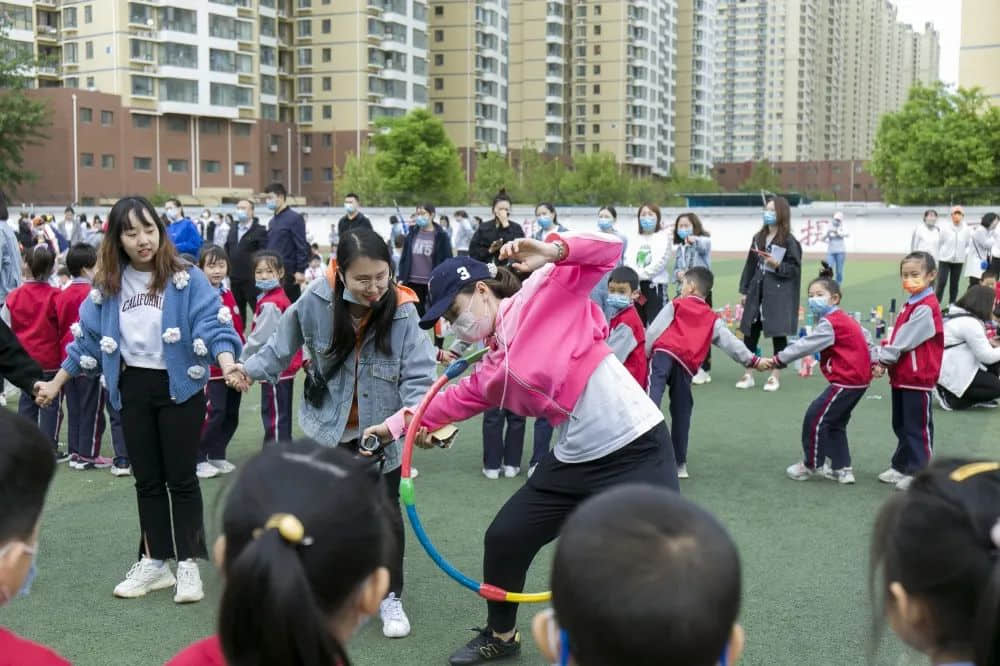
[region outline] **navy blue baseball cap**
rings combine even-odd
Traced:
[[[454,257],[446,260],[433,269],[428,284],[428,306],[420,322],[420,328],[431,329],[451,306],[457,294],[466,286],[484,280],[493,279],[496,275],[496,267],[468,257]]]

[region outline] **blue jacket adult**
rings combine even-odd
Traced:
[[[171,398],[176,405],[182,403],[204,388],[210,377],[210,368],[220,353],[229,352],[238,358],[242,350],[241,340],[232,323],[232,314],[221,302],[218,290],[212,287],[204,273],[192,266],[175,274],[165,288],[162,314],[163,350]],[[119,320],[120,294],[105,294],[95,288],[80,307],[80,327],[73,342],[67,346],[67,357],[61,367],[73,377],[84,373],[95,378],[104,373],[111,405],[116,409],[121,409],[121,399],[118,387],[122,362],[120,350],[121,334]]]
[[[167,227],[167,232],[179,253],[190,255],[197,258],[199,254],[202,243],[202,238],[195,225],[189,218],[185,217],[175,221]]]
[[[432,268],[437,266],[453,256],[450,235],[445,229],[436,223],[432,224],[435,231],[432,259]],[[413,246],[421,229],[416,225],[412,225],[405,241],[399,264],[399,269],[397,277],[398,281],[404,283],[409,280],[412,269]]]
[[[282,258],[285,275],[289,278],[295,273],[304,273],[309,264],[310,252],[310,247],[307,240],[305,222],[301,214],[287,206],[275,214],[269,223],[267,249],[275,252]]]
[[[0,220],[0,306],[5,300],[7,294],[21,285],[23,281],[22,264],[20,245],[13,229],[6,220]]]

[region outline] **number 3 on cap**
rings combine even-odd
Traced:
[[[457,272],[460,279],[464,281],[469,280],[471,276],[468,270],[465,266],[461,266],[457,268]]]

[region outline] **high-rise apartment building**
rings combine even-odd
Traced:
[[[676,166],[680,171],[696,175],[706,175],[710,172],[712,163],[715,81],[715,58],[718,36],[716,23],[717,19],[717,0],[679,0],[677,15],[676,92]]]
[[[959,85],[966,88],[981,87],[994,105],[1000,105],[1000,69],[996,66],[1000,58],[1000,5],[994,0],[962,0],[961,43],[959,65]]]

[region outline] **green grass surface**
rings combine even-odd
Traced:
[[[712,384],[696,388],[689,466],[693,478],[682,483],[682,492],[718,515],[735,536],[743,559],[744,587],[742,620],[749,638],[744,664],[863,664],[870,635],[866,548],[875,511],[892,490],[874,479],[886,467],[894,446],[890,423],[889,387],[884,380],[875,384],[856,410],[849,432],[858,483],[851,488],[816,480],[801,484],[786,480],[783,469],[800,457],[799,432],[804,409],[826,384],[821,377],[802,379],[787,371],[780,392],[738,391],[732,387],[742,370],[716,350]],[[61,466],[53,485],[43,519],[38,576],[31,595],[0,610],[0,624],[52,647],[79,665],[160,664],[190,642],[213,632],[221,581],[210,564],[202,567],[208,597],[202,604],[175,606],[168,590],[137,600],[117,600],[110,593],[133,561],[139,533],[131,478],[115,479],[107,471],[77,472]],[[450,451],[417,451],[417,506],[432,540],[454,564],[477,579],[481,575],[482,536],[493,515],[523,479],[488,481],[481,474],[480,420],[464,423],[459,441]],[[472,636],[466,629],[485,621],[485,603],[447,578],[431,562],[408,529],[404,602],[414,628],[411,637],[396,642],[383,639],[376,619],[351,643],[350,650],[357,664],[443,664],[453,648]],[[935,412],[938,456],[996,455],[996,444],[988,429],[997,416],[987,409],[961,413]],[[871,306],[900,296],[896,261],[849,261],[846,272],[844,309],[868,312]],[[241,428],[229,451],[237,464],[260,447],[259,396],[256,387],[244,401]],[[742,262],[730,259],[717,262],[716,306],[736,302],[736,283]],[[208,530],[213,539],[219,526],[217,497],[228,481],[216,479],[203,482]],[[534,607],[525,607],[519,617],[525,648],[519,663],[543,664],[527,632]],[[546,589],[550,547],[537,558],[528,576],[528,590]],[[922,663],[888,640],[877,663]],[[811,260],[804,274],[814,274]],[[530,427],[525,459],[530,455]]]

